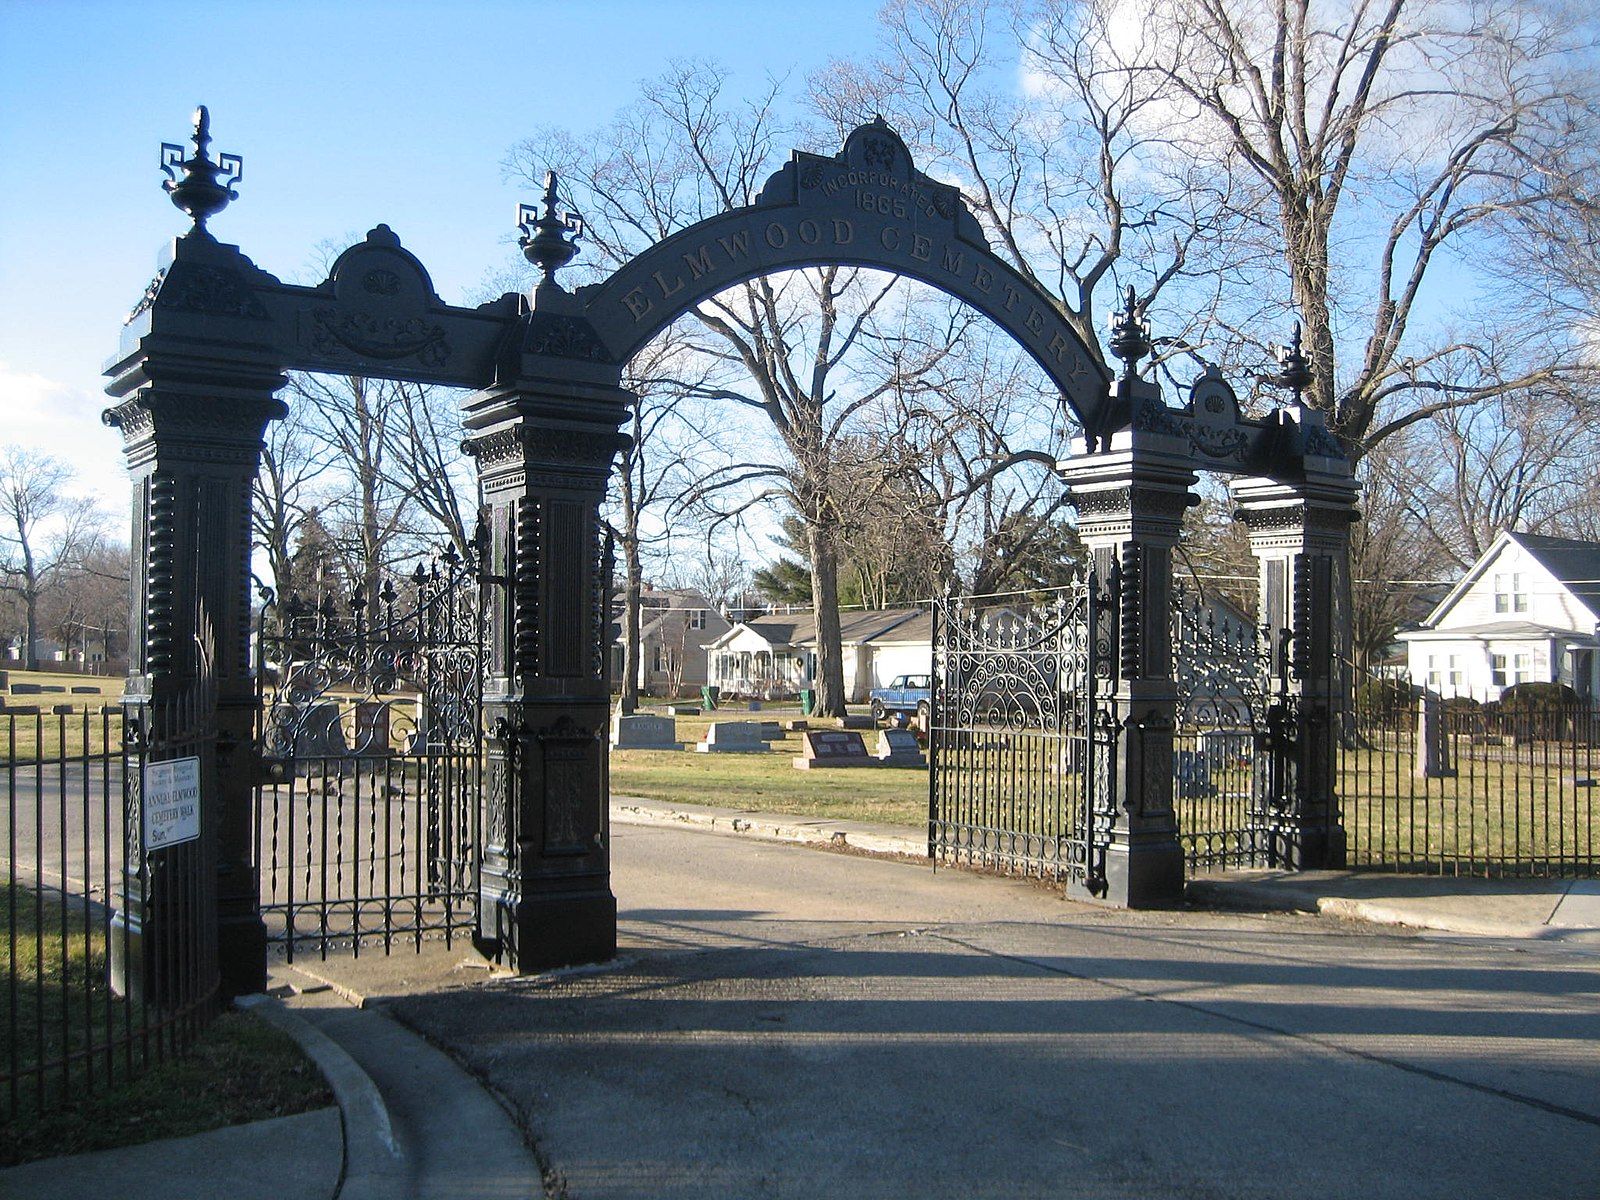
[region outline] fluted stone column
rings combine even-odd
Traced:
[[[1342,868],[1346,861],[1346,837],[1335,789],[1337,723],[1343,698],[1339,656],[1340,597],[1348,567],[1349,526],[1356,518],[1355,487],[1342,460],[1307,458],[1303,481],[1284,483],[1261,478],[1236,479],[1229,487],[1260,565],[1260,622],[1268,630],[1274,665],[1271,703],[1267,717],[1266,760],[1259,762],[1251,816],[1255,865],[1292,869]]]
[[[490,570],[494,580],[485,717],[489,729],[478,947],[523,973],[605,959],[616,953],[616,905],[609,883],[607,718],[608,579],[603,528],[599,514],[632,395],[617,386],[617,369],[583,356],[587,344],[578,325],[534,313],[517,379],[474,395],[463,408],[471,435],[464,447],[476,459],[491,533]],[[551,348],[577,357],[546,358],[535,351]]]
[[[1188,439],[1164,417],[1157,387],[1127,379],[1117,386],[1130,405],[1127,427],[1106,437],[1092,453],[1082,439],[1073,443],[1074,455],[1057,466],[1078,515],[1078,532],[1090,552],[1097,577],[1111,582],[1114,613],[1109,639],[1114,678],[1097,683],[1096,708],[1107,717],[1115,743],[1097,751],[1093,800],[1106,839],[1101,897],[1111,904],[1136,908],[1172,905],[1182,899],[1184,867],[1173,805],[1173,747],[1176,695],[1173,681],[1170,618],[1172,550],[1179,541],[1182,515],[1196,500]]]
[[[193,884],[169,871],[153,873],[148,889],[139,878],[133,844],[117,919],[129,936],[113,938],[118,984],[138,993],[165,971],[154,959],[177,942],[161,922],[214,917],[222,996],[261,991],[265,983],[265,928],[261,921],[252,818],[251,753],[255,698],[249,663],[251,496],[266,424],[287,411],[274,393],[285,382],[271,351],[270,318],[250,288],[257,269],[238,251],[198,229],[172,243],[156,281],[125,328],[120,352],[108,367],[108,393],[117,400],[104,419],[121,431],[133,489],[132,530],[133,605],[126,704],[147,737],[177,732],[201,756],[201,855],[208,877],[194,886],[201,908],[174,902],[178,891]],[[138,838],[137,802],[129,814],[130,843]]]

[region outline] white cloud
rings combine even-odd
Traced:
[[[36,373],[14,368],[8,363],[0,360],[0,443],[21,444],[71,464],[77,472],[77,492],[93,495],[112,513],[123,511],[128,501],[128,484],[118,432],[104,426],[99,417],[109,401],[103,394],[82,389]]]

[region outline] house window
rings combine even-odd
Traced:
[[[693,630],[703,630],[706,625],[706,621],[705,610],[699,608],[691,610],[689,621],[689,627]]]
[[[1452,690],[1459,691],[1463,684],[1464,678],[1460,665],[1460,655],[1450,654],[1447,660],[1447,684]]]
[[[1426,673],[1427,685],[1430,689],[1438,690],[1441,680],[1437,656],[1430,653],[1427,657],[1427,666]]]
[[[1494,574],[1494,604],[1496,613],[1525,613],[1528,609],[1528,597],[1524,588],[1522,572],[1507,572]]]

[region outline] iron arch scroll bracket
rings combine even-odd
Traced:
[[[830,264],[869,267],[915,279],[973,305],[1016,339],[1059,388],[1064,402],[1081,425],[1097,423],[1111,377],[1048,295],[993,252],[958,190],[918,171],[902,139],[880,118],[852,132],[838,155],[822,156],[799,151],[770,178],[752,205],[714,216],[655,244],[602,282],[574,292],[589,329],[607,349],[612,364],[623,364],[644,344],[695,304],[739,283],[774,272]]]

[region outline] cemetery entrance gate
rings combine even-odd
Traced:
[[[288,411],[277,395],[291,369],[463,387],[464,450],[476,463],[485,533],[473,572],[484,588],[482,691],[472,735],[428,767],[469,779],[476,832],[474,942],[521,972],[608,958],[615,952],[616,906],[609,884],[607,721],[608,556],[599,515],[633,397],[619,383],[631,356],[695,304],[748,279],[808,266],[862,266],[922,281],[983,312],[1041,366],[1082,435],[1061,470],[1098,578],[1116,583],[1099,701],[1114,737],[1093,777],[1105,823],[1101,895],[1117,905],[1171,904],[1182,892],[1182,859],[1171,803],[1174,699],[1167,615],[1171,550],[1201,462],[1240,474],[1233,490],[1259,551],[1278,566],[1278,591],[1264,583],[1263,599],[1302,655],[1286,698],[1299,714],[1293,793],[1280,797],[1275,826],[1300,863],[1322,862],[1337,854],[1330,782],[1316,748],[1331,685],[1314,647],[1329,635],[1332,564],[1342,556],[1353,493],[1347,462],[1316,414],[1300,403],[1245,421],[1224,385],[1194,388],[1184,408],[1169,408],[1139,372],[1135,314],[1111,344],[1126,368],[1115,380],[1048,296],[993,252],[958,190],[918,172],[904,143],[880,118],[852,132],[836,156],[794,153],[749,205],[711,217],[650,247],[598,284],[568,292],[555,277],[576,253],[581,221],[561,208],[551,177],[541,206],[519,210],[523,251],[542,276],[534,289],[469,309],[442,302],[422,265],[383,224],[337,257],[324,283],[286,285],[207,228],[235,196],[242,160],[210,153],[209,116],[198,110],[192,147],[163,146],[170,198],[191,220],[129,316],[110,368],[108,423],[120,430],[133,487],[134,613],[128,698],[137,705],[181,693],[194,681],[202,629],[215,631],[215,756],[201,774],[201,817],[217,847],[214,921],[224,995],[262,987],[268,937],[260,851],[251,800],[267,774],[266,814],[312,777],[330,800],[309,828],[338,842],[341,804],[371,845],[386,829],[359,746],[382,741],[376,707],[342,716],[340,771],[300,776],[308,745],[334,746],[333,719],[303,672],[292,618],[275,669],[296,723],[278,732],[251,673],[250,499],[266,426]],[[428,848],[397,897],[391,883],[380,903],[415,909],[462,895],[458,814],[436,827],[420,807],[405,827]],[[365,922],[372,893],[336,878],[331,897]],[[318,636],[344,654],[356,634],[346,606]],[[381,695],[355,655],[349,698]],[[388,748],[402,763],[408,756],[391,706]],[[298,934],[304,909],[266,910]],[[442,719],[423,702],[424,749]],[[309,915],[320,938],[325,908]]]

